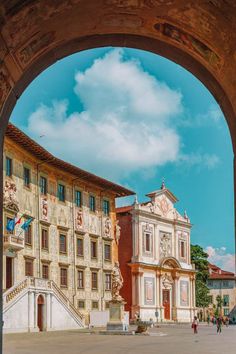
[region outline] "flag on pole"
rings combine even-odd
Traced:
[[[23,213],[20,217],[20,218],[17,219],[15,216],[15,225],[19,224],[20,223],[22,218],[24,215]]]
[[[14,230],[15,224],[15,220],[13,219],[9,219],[6,226],[6,230],[9,232],[12,232]]]
[[[27,220],[22,224],[21,228],[24,230],[27,230],[29,226],[33,219],[34,218],[31,218]]]

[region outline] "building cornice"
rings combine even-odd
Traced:
[[[159,222],[161,222],[175,226],[181,226],[186,228],[191,229],[193,225],[190,223],[185,222],[177,219],[171,219],[163,217],[157,214],[151,213],[147,211],[140,209],[133,209],[132,212],[133,216],[138,215],[139,217],[143,217],[151,219],[154,221]]]
[[[142,262],[138,262],[132,263],[131,262],[127,265],[131,268],[132,272],[139,272],[144,269],[152,270],[156,271],[160,271],[160,273],[169,272],[176,272],[188,274],[196,274],[196,270],[191,269],[179,268],[175,268],[163,267],[159,265],[150,264]]]

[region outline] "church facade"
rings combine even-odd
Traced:
[[[183,217],[176,209],[174,205],[178,200],[169,189],[167,189],[163,182],[161,189],[148,194],[150,201],[143,203],[136,202],[130,206],[117,208],[117,216],[119,223],[121,234],[119,246],[119,259],[121,271],[124,278],[124,286],[120,293],[126,302],[126,310],[130,312],[130,316],[133,320],[138,316],[143,320],[149,320],[187,322],[191,321],[196,311],[195,306],[195,272],[191,264],[190,253],[190,240],[191,224],[186,212]]]
[[[114,264],[118,257],[118,243],[119,229],[116,229],[115,198],[132,194],[129,190],[85,171],[53,156],[13,125],[9,124],[6,134],[4,149],[4,229],[3,233],[4,253],[3,282],[4,332],[12,332],[65,329],[82,327],[89,323],[89,315],[92,310],[106,310],[111,299],[112,282],[111,275]]]

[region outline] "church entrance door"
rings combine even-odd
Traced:
[[[38,307],[38,316],[37,323],[39,330],[39,331],[43,331],[43,313],[44,299],[42,295],[39,295],[37,303]]]
[[[170,320],[170,290],[165,290],[167,289],[163,290],[163,299],[164,313],[164,317],[166,320]]]

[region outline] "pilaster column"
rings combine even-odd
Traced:
[[[138,295],[139,303],[136,305],[141,306],[142,306],[143,302],[143,296],[142,281],[143,272],[139,272],[137,275],[137,279],[138,291]]]
[[[51,308],[50,293],[47,293],[46,296],[46,321],[45,325],[47,331],[48,330],[51,328]]]
[[[195,289],[195,275],[193,275],[191,276],[192,286],[192,306],[194,310],[195,313],[196,302]]]
[[[28,294],[28,331],[30,332],[35,331],[35,310],[34,297],[35,295],[33,291],[29,291]]]
[[[158,248],[159,250],[158,243],[158,231],[157,226],[158,225],[154,224],[154,228],[153,241],[153,250],[154,260],[157,261],[158,261],[159,254],[158,253]]]
[[[160,321],[163,321],[164,318],[163,313],[163,309],[164,309],[163,305],[162,290],[162,275],[163,275],[160,271],[159,280],[159,293],[160,309]]]
[[[172,288],[173,290],[173,306],[172,317],[174,321],[178,321],[178,311],[179,300],[178,302],[179,296],[179,277],[180,277],[179,273],[175,272],[173,275],[173,277],[174,283]]]

